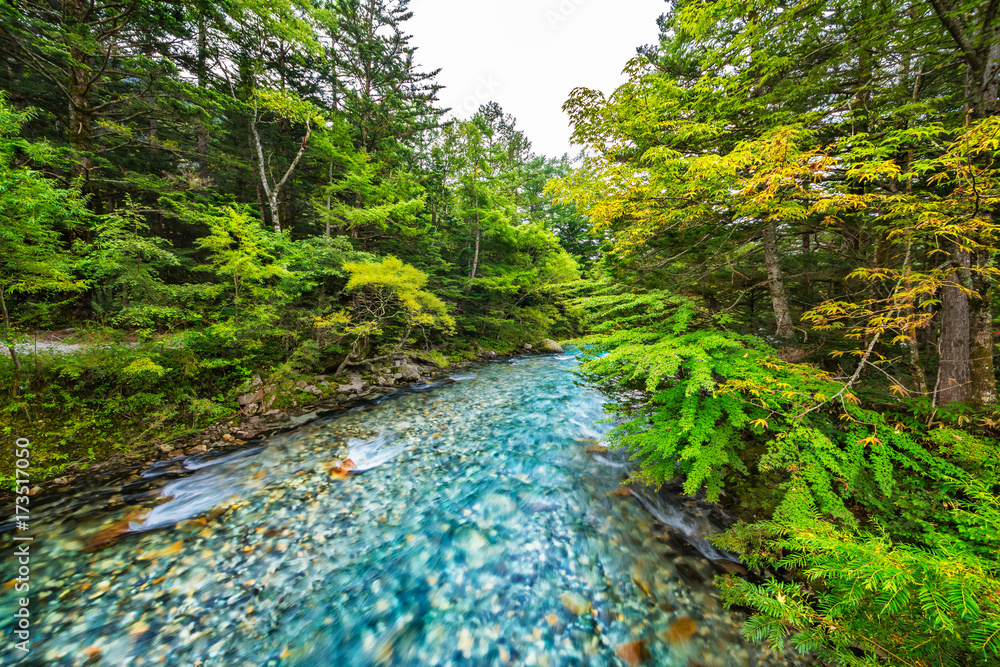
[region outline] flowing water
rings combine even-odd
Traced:
[[[33,518],[32,647],[27,656],[11,647],[13,587],[0,588],[2,664],[51,665],[465,665],[599,665],[733,666],[790,664],[739,638],[743,615],[722,609],[712,582],[715,571],[703,554],[677,539],[677,530],[693,533],[691,519],[672,508],[623,493],[624,464],[593,446],[606,431],[600,396],[574,382],[575,357],[567,355],[524,358],[478,365],[447,381],[401,393],[382,401],[318,419],[251,449],[151,465],[138,480],[56,500]],[[358,467],[348,475],[332,469],[349,457]],[[11,563],[9,532],[0,557]],[[115,543],[106,539],[129,531]]]

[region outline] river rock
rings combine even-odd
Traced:
[[[524,343],[523,348],[525,351],[529,351],[529,352],[533,350],[533,346],[528,343]]]
[[[735,574],[742,576],[748,576],[748,571],[742,564],[728,559],[718,559],[712,561],[713,564],[726,573]]]
[[[357,466],[355,462],[351,459],[347,459],[333,467],[330,471],[333,476],[346,477],[350,471],[356,470]]]
[[[567,592],[560,595],[560,599],[564,606],[573,613],[578,615],[589,614],[592,610],[592,606],[589,600],[578,594],[573,592]]]
[[[551,353],[560,354],[564,353],[564,349],[556,342],[550,339],[544,339],[537,346],[537,351],[543,353]]]
[[[357,374],[349,374],[348,377],[350,381],[350,384],[343,384],[338,386],[338,391],[345,393],[361,393],[364,388],[364,382],[361,376]]]
[[[645,640],[636,641],[624,644],[617,648],[616,655],[625,662],[632,667],[636,667],[649,661],[651,657],[651,653]]]
[[[695,633],[698,627],[697,622],[692,618],[688,616],[682,616],[675,621],[668,630],[666,636],[667,641],[673,644],[683,643],[689,640]]]
[[[95,551],[100,548],[115,541],[120,537],[132,531],[141,524],[149,514],[150,510],[145,508],[132,511],[119,521],[105,528],[91,536],[84,546],[84,552],[90,552]]]

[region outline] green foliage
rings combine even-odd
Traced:
[[[691,299],[656,290],[643,291],[606,282],[578,301],[590,314],[594,333],[578,341],[585,351],[582,375],[614,399],[619,422],[609,435],[611,442],[628,450],[638,465],[635,477],[658,486],[680,475],[686,493],[717,502],[723,489],[740,488],[759,496],[754,481],[779,489],[770,506],[756,508],[771,520],[738,525],[716,540],[720,546],[740,554],[753,567],[779,568],[795,574],[796,583],[771,578],[759,584],[733,576],[722,580],[724,602],[756,609],[744,631],[750,639],[795,647],[839,664],[911,664],[990,665],[1000,656],[1000,603],[996,598],[1000,576],[1000,495],[996,493],[995,442],[957,428],[933,428],[866,407],[851,386],[812,366],[782,362],[763,340],[726,331]]]
[[[208,224],[209,234],[197,241],[198,247],[208,251],[210,265],[220,281],[213,291],[222,298],[223,311],[229,318],[217,322],[210,328],[211,332],[224,338],[252,335],[262,335],[279,320],[278,312],[286,295],[276,287],[282,279],[289,277],[289,273],[283,262],[283,239],[281,235],[266,230],[244,209],[229,207],[217,213],[200,216],[198,220]]]
[[[9,344],[14,343],[7,301],[13,295],[37,295],[41,293],[73,292],[83,289],[83,283],[73,276],[73,259],[62,236],[65,231],[77,224],[83,215],[82,204],[76,192],[60,188],[39,173],[14,164],[21,152],[38,159],[43,158],[47,151],[45,145],[31,144],[16,138],[22,124],[30,118],[31,114],[17,112],[11,108],[4,95],[0,93],[0,304],[2,308],[4,340]]]
[[[858,651],[900,664],[935,665],[991,665],[1000,653],[1000,602],[996,595],[1000,581],[1000,554],[995,537],[1000,529],[1000,501],[982,486],[963,488],[964,500],[951,503],[950,520],[959,528],[960,538],[937,533],[928,544],[915,545],[893,540],[886,532],[851,531],[821,520],[786,523],[763,522],[750,526],[741,524],[716,541],[721,546],[747,554],[748,564],[795,570],[805,583],[782,583],[772,579],[757,585],[744,579],[728,577],[722,580],[723,601],[752,607],[759,611],[745,626],[747,636],[757,641],[767,640],[781,648],[789,641],[802,652],[816,652],[821,659],[842,664],[868,664]]]
[[[892,494],[896,468],[956,474],[956,466],[932,456],[924,447],[876,412],[862,408],[856,395],[824,372],[779,360],[763,340],[722,330],[690,300],[654,290],[641,293],[610,284],[594,296],[581,299],[580,305],[593,312],[595,333],[578,341],[586,350],[582,373],[605,389],[625,397],[618,410],[627,418],[610,435],[612,441],[627,449],[639,463],[639,477],[658,485],[683,474],[685,492],[693,495],[704,491],[708,500],[717,501],[728,475],[777,470],[784,474],[782,500],[774,510],[778,517],[795,520],[820,512],[855,525],[846,499],[863,475],[871,475],[882,495]],[[765,438],[764,447],[750,445]]]
[[[148,225],[131,200],[126,200],[126,207],[114,214],[97,218],[95,224],[96,240],[75,250],[82,258],[78,270],[87,277],[91,289],[106,296],[101,305],[95,303],[98,317],[110,316],[110,322],[117,325],[144,328],[166,328],[185,322],[187,315],[175,298],[179,288],[165,284],[161,277],[161,270],[179,266],[179,259],[168,249],[165,240],[147,235]]]
[[[763,570],[764,582],[727,581],[725,601],[755,610],[746,630],[753,639],[798,647],[839,665],[997,665],[998,502],[995,337],[999,104],[992,82],[1000,24],[995,8],[983,3],[784,3],[680,0],[661,21],[661,41],[627,64],[627,82],[612,93],[577,88],[565,106],[586,154],[579,168],[549,184],[558,201],[588,216],[607,253],[595,268],[596,292],[578,302],[591,316],[584,376],[614,399],[618,424],[610,436],[633,455],[641,479],[658,485],[680,476],[688,493],[729,500],[747,523],[731,530],[720,542]]]
[[[417,333],[427,342],[432,331],[451,336],[455,330],[455,320],[448,312],[446,305],[437,297],[424,289],[428,279],[426,274],[394,257],[389,257],[380,262],[348,263],[343,267],[351,275],[345,289],[354,295],[347,313],[339,312],[330,317],[320,319],[319,325],[325,327],[338,327],[344,336],[352,338],[350,358],[359,358],[370,352],[373,339],[383,340],[386,351],[397,352],[407,345],[415,343],[410,336]]]

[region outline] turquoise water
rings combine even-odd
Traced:
[[[241,453],[155,465],[128,488],[109,487],[61,500],[36,520],[33,573],[33,645],[27,657],[5,642],[0,654],[3,664],[64,665],[606,665],[730,666],[787,664],[739,638],[742,615],[722,610],[711,580],[715,570],[702,554],[678,541],[676,531],[655,520],[635,497],[615,493],[627,473],[622,464],[592,447],[605,431],[600,396],[574,382],[575,359],[569,355],[524,358],[475,366],[444,382],[318,420]],[[115,524],[133,531],[116,543],[93,551],[94,537]],[[350,457],[359,474],[339,475],[330,469]],[[13,609],[13,590],[0,590],[0,609]],[[12,629],[6,613],[0,625],[6,638]],[[3,558],[10,563],[8,533]]]

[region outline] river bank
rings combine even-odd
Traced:
[[[254,373],[247,383],[233,392],[238,411],[225,414],[199,429],[185,429],[180,436],[157,437],[157,434],[113,451],[109,456],[67,468],[55,476],[34,475],[31,490],[32,497],[51,489],[57,492],[70,488],[84,478],[98,476],[126,479],[137,474],[138,469],[155,461],[181,460],[186,457],[239,448],[302,424],[330,411],[345,410],[388,395],[405,388],[442,379],[479,359],[505,358],[496,351],[478,348],[475,355],[448,357],[439,353],[398,353],[377,361],[359,360],[339,375],[299,373],[269,378],[263,373]],[[562,347],[554,341],[547,339],[535,344],[525,343],[519,349],[520,354],[549,354],[562,352]],[[73,354],[92,349],[89,345],[59,343],[59,336],[47,343],[61,346],[59,354]],[[0,490],[0,502],[10,501],[11,489],[3,486]]]

